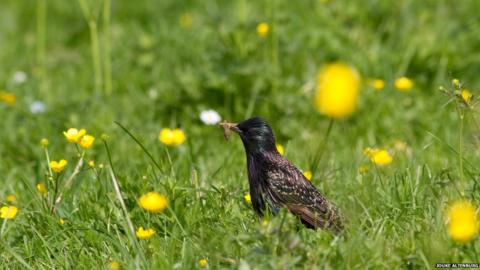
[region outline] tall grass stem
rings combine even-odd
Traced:
[[[46,88],[46,81],[45,60],[46,26],[46,13],[47,11],[46,0],[38,0],[36,10],[36,67],[36,71],[38,75],[40,88],[40,93],[45,94]]]
[[[334,120],[333,118],[330,118],[328,126],[323,140],[319,142],[314,160],[312,162],[311,166],[311,170],[313,174],[316,174],[316,170],[317,170],[322,158],[325,151],[328,140],[333,126]]]
[[[127,223],[127,227],[128,235],[136,251],[136,265],[137,269],[140,269],[139,260],[139,256],[146,267],[146,261],[145,256],[136,237],[135,230],[133,224],[131,220],[121,192],[114,169],[110,151],[108,145],[106,141],[104,141],[104,146],[106,150],[110,166],[109,168],[109,172],[113,187],[114,187],[114,191],[122,209],[125,221]]]
[[[108,96],[112,93],[112,81],[111,60],[111,45],[110,41],[111,37],[110,32],[111,10],[111,0],[104,0],[103,11],[103,60],[105,91]]]
[[[464,115],[463,111],[460,111],[460,121],[459,140],[459,148],[458,152],[459,156],[459,160],[460,180],[460,191],[462,196],[466,195],[465,194],[465,186],[464,177],[463,158],[463,140],[464,120]]]
[[[102,87],[102,73],[101,69],[100,50],[99,40],[98,35],[98,31],[97,22],[93,19],[92,18],[88,24],[90,30],[91,44],[92,58],[93,64],[95,83],[95,90],[97,91],[101,91]]]

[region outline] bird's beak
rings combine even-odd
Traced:
[[[226,121],[223,122],[218,125],[223,129],[224,133],[224,136],[226,140],[228,140],[230,136],[231,133],[229,132],[232,130],[238,133],[242,132],[241,131],[237,126],[237,124],[235,123],[230,123]]]

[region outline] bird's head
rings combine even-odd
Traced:
[[[248,153],[263,152],[267,152],[272,151],[276,152],[275,139],[272,129],[264,119],[259,117],[255,117],[246,120],[237,124],[233,123],[224,122],[219,125],[224,129],[225,138],[228,139],[230,135],[230,129],[239,134],[244,145],[245,149]]]

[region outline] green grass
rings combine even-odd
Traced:
[[[6,205],[6,194],[16,194],[19,214],[7,222],[0,240],[0,269],[103,269],[112,260],[118,260],[125,269],[196,269],[201,258],[207,258],[211,269],[279,269],[434,268],[438,262],[479,262],[479,239],[463,245],[451,241],[444,224],[445,209],[449,202],[461,198],[459,152],[460,122],[455,103],[437,89],[442,85],[451,89],[450,79],[459,78],[475,95],[480,87],[479,71],[480,1],[379,1],[272,1],[112,1],[111,18],[105,17],[105,1],[31,1],[3,0],[0,6],[0,88],[17,94],[17,102],[13,107],[0,103],[0,206]],[[213,107],[225,120],[238,121],[259,114],[270,122],[278,140],[286,149],[286,157],[304,170],[308,170],[329,124],[329,119],[319,114],[313,106],[315,75],[323,63],[340,59],[357,68],[364,78],[383,78],[388,84],[382,92],[363,86],[358,110],[351,117],[334,122],[321,163],[312,182],[342,210],[348,221],[346,234],[335,238],[327,232],[307,230],[287,212],[271,218],[269,226],[263,226],[243,197],[248,191],[245,156],[240,140],[236,136],[226,142],[220,129],[200,123],[199,111]],[[93,148],[86,151],[86,159],[106,166],[96,174],[85,164],[53,215],[34,186],[48,180],[48,166],[40,140],[48,137],[50,159],[68,159],[64,180],[72,173],[78,158],[77,149],[66,141],[61,132],[71,127],[85,128],[97,138]],[[468,111],[463,132],[463,146],[465,195],[478,205],[480,170],[477,112],[475,108]],[[365,147],[381,147],[395,152],[392,164],[359,175],[357,167],[369,163],[362,153]],[[169,197],[169,207],[164,213],[150,214],[138,207],[136,199],[152,189]],[[187,133],[187,141],[179,147],[165,147],[156,139],[162,127],[181,128]],[[107,133],[112,164],[129,214],[124,213],[113,187],[107,153],[100,136]],[[135,225],[154,228],[158,234],[147,240],[137,240],[130,235],[127,218]],[[392,87],[394,79],[405,74],[417,83],[411,92],[399,92]],[[121,123],[148,149],[158,166],[149,157],[114,121]],[[273,29],[267,38],[259,38],[255,29],[257,23],[267,21]],[[29,107],[34,100],[43,100],[48,110],[42,114],[30,114]],[[14,84],[11,78],[16,70],[24,70],[29,77],[24,84]],[[192,25],[184,28],[178,22],[185,13],[192,18]],[[395,140],[407,142],[408,152],[395,150]],[[96,21],[97,33],[91,31],[90,21]],[[65,220],[64,226],[58,224],[59,217]],[[87,13],[82,8],[80,2],[86,3]]]

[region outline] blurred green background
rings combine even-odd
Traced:
[[[19,217],[7,223],[1,246],[1,267],[15,269],[30,265],[33,269],[64,268],[88,269],[104,267],[112,260],[119,260],[124,268],[167,269],[197,269],[199,258],[208,258],[210,268],[256,269],[433,268],[435,263],[451,261],[478,262],[478,242],[461,245],[452,243],[444,229],[443,210],[447,202],[460,196],[454,184],[459,178],[458,161],[459,117],[452,102],[438,90],[439,86],[451,87],[451,80],[456,77],[475,95],[480,85],[480,2],[475,0],[378,1],[244,1],[121,1],[1,0],[0,8],[0,89],[15,94],[16,102],[12,105],[0,103],[1,128],[0,135],[0,203],[7,194],[17,194]],[[323,139],[330,119],[319,114],[314,106],[315,76],[323,64],[340,60],[356,68],[364,79],[358,110],[349,118],[335,121],[319,171],[314,173],[313,183],[345,212],[350,224],[348,238],[334,238],[325,232],[316,232],[300,228],[293,219],[278,231],[282,219],[272,218],[271,228],[263,228],[242,198],[248,191],[243,148],[237,137],[225,143],[221,130],[200,122],[198,113],[207,109],[217,110],[224,120],[239,121],[255,115],[263,116],[272,125],[279,143],[286,147],[286,157],[303,169],[308,170],[318,145]],[[157,238],[141,243],[145,261],[123,231],[124,220],[106,171],[96,178],[83,171],[58,213],[66,219],[68,226],[59,228],[55,217],[44,211],[35,185],[45,178],[47,164],[39,140],[45,137],[50,140],[49,148],[52,159],[68,158],[70,173],[75,163],[75,149],[66,143],[61,132],[71,127],[85,128],[98,139],[88,156],[98,163],[109,163],[99,135],[107,132],[122,191],[135,224],[147,223],[157,229]],[[463,133],[468,186],[467,196],[477,201],[478,130],[474,108],[469,113]],[[139,194],[157,189],[169,197],[172,212],[159,215],[144,214],[135,203]],[[394,151],[394,161],[390,166],[359,175],[358,167],[369,162],[361,153],[365,147],[380,147]],[[157,140],[161,127],[183,128],[188,142],[176,148],[167,148]],[[158,173],[149,159],[113,121],[121,122],[151,151],[164,170]],[[396,91],[393,80],[405,75],[416,83],[409,92]],[[367,85],[370,78],[386,80],[385,89],[378,91]],[[267,37],[259,36],[255,28],[263,21],[271,26]],[[36,101],[44,103],[45,112],[31,113],[31,104]],[[28,78],[20,84],[12,78],[17,71],[24,71]],[[407,145],[407,150],[395,149],[399,140]]]

